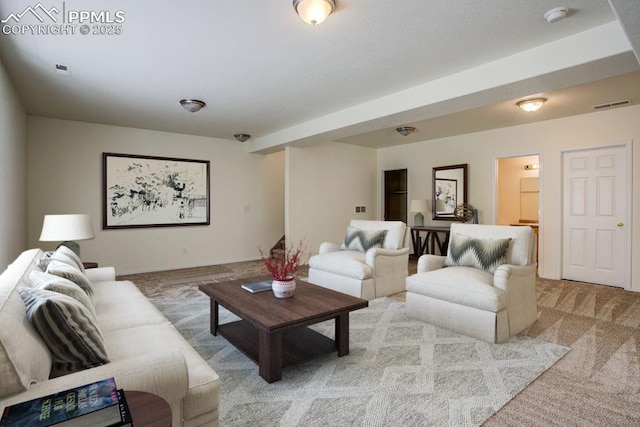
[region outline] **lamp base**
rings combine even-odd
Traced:
[[[78,243],[74,241],[64,241],[58,246],[65,246],[72,250],[79,258],[80,256],[80,248]]]
[[[423,226],[424,224],[424,216],[420,213],[416,213],[414,217],[414,225],[417,226]]]

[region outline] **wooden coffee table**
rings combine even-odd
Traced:
[[[268,276],[201,285],[199,289],[211,298],[211,333],[215,335],[220,334],[259,366],[259,373],[269,384],[282,379],[282,368],[297,363],[337,350],[338,357],[349,354],[349,312],[369,306],[368,301],[298,280],[294,296],[290,298],[277,299],[271,291],[251,293],[241,289],[241,284],[270,280]],[[309,325],[335,318],[335,341],[307,327]],[[218,305],[221,305],[242,319],[241,320],[220,325],[218,321]]]

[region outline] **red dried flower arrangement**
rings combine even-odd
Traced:
[[[277,257],[265,256],[263,250],[259,248],[260,254],[264,265],[275,280],[286,280],[293,279],[300,266],[305,249],[306,249],[302,240],[299,243],[297,248],[290,247],[286,247],[282,257]]]

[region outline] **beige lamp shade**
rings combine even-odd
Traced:
[[[427,200],[411,200],[410,205],[409,211],[413,213],[414,212],[428,212],[428,204]]]
[[[79,255],[79,245],[74,241],[91,239],[95,237],[92,226],[90,215],[86,214],[63,214],[59,215],[45,215],[39,241],[62,241],[65,246],[67,246]]]

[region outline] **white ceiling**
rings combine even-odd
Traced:
[[[65,35],[0,34],[0,57],[11,76],[29,114],[230,139],[234,133],[251,133],[248,151],[271,152],[285,145],[299,145],[331,140],[374,147],[382,147],[593,111],[592,105],[624,99],[640,100],[640,3],[636,0],[552,0],[494,0],[490,1],[408,0],[397,2],[378,0],[338,0],[338,10],[323,23],[313,28],[298,18],[289,0],[191,0],[187,2],[152,0],[40,0],[45,9],[58,8],[58,25],[69,11],[123,11],[122,35],[71,34]],[[514,107],[517,100],[538,94],[550,99],[537,114],[526,114]],[[37,6],[22,0],[0,0],[0,20],[24,12],[26,5]],[[550,25],[543,17],[545,10],[564,5],[571,9],[568,18]],[[181,98],[203,99],[208,106],[197,113],[187,113],[178,103]],[[395,127],[406,124],[416,126],[418,131],[406,138],[395,133]],[[19,23],[9,19],[11,25],[40,24],[32,14],[24,14]],[[55,63],[69,66],[70,76],[55,73]]]

